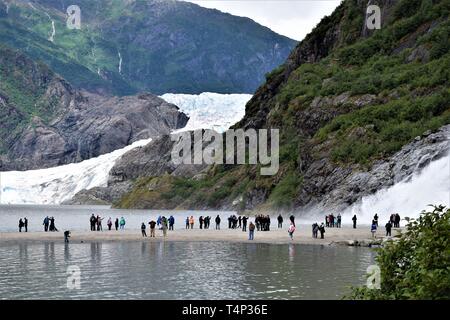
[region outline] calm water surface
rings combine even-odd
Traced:
[[[368,265],[372,264],[375,253],[367,248],[341,247],[329,247],[287,244],[285,245],[209,242],[142,242],[71,243],[67,245],[60,243],[40,243],[0,244],[0,299],[226,299],[334,299],[342,297],[351,285],[360,285],[364,283],[364,275]],[[67,289],[67,270],[68,266],[78,266],[81,271],[81,289]]]

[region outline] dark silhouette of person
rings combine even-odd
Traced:
[[[44,227],[44,231],[47,232],[48,232],[49,226],[49,218],[47,215],[44,219],[43,223]]]
[[[219,215],[217,215],[215,219],[216,226],[216,230],[220,230],[220,227],[221,219]]]
[[[246,232],[247,230],[247,221],[248,219],[245,215],[242,219],[242,231]]]
[[[391,236],[391,233],[392,225],[390,221],[389,220],[385,226],[386,230],[386,236]]]
[[[28,220],[25,216],[24,220],[24,224],[25,232],[28,232]]]
[[[374,216],[373,222],[374,221],[377,227],[378,227],[378,217],[377,212]]]
[[[117,217],[115,220],[115,230],[117,231],[119,227],[119,220]]]
[[[56,232],[58,231],[55,225],[55,221],[54,217],[51,217],[50,219],[50,223],[49,230],[52,232]]]
[[[293,215],[292,214],[289,218],[292,224],[295,226],[295,216]]]
[[[242,218],[240,215],[238,218],[238,228],[241,228],[242,226]]]
[[[68,231],[64,231],[64,239],[65,243],[69,243],[70,233],[72,232]]]
[[[200,229],[203,229],[203,224],[204,220],[202,215],[201,217],[200,215],[199,220]]]
[[[399,228],[400,228],[400,220],[401,222],[400,216],[397,212],[395,215],[395,223],[394,227]]]
[[[319,231],[321,235],[321,239],[324,239],[325,227],[323,223],[322,223],[319,228]]]
[[[96,219],[95,215],[93,213],[90,218],[90,229],[91,231],[95,231]]]
[[[19,220],[19,232],[22,232],[22,228],[24,227],[24,223],[21,217]]]
[[[152,220],[152,221],[149,222],[150,230],[150,237],[155,237],[155,232],[156,222]]]
[[[168,220],[169,224],[169,230],[174,230],[174,226],[175,220],[173,216],[171,215]]]
[[[357,221],[356,213],[352,218],[353,224],[353,228],[356,229]]]
[[[141,226],[141,232],[143,237],[147,237],[146,230],[146,226],[144,222],[143,222]]]
[[[280,213],[279,216],[277,218],[278,224],[278,228],[282,228],[283,218]]]

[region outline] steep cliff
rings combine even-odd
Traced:
[[[381,7],[382,30],[368,30],[365,26],[367,1],[346,0],[293,50],[286,62],[268,75],[266,83],[260,87],[246,107],[246,116],[234,128],[280,128],[280,171],[272,177],[260,176],[258,166],[216,166],[206,169],[201,177],[157,177],[165,181],[163,191],[144,192],[154,183],[158,172],[150,170],[138,178],[128,180],[135,185],[132,191],[124,195],[116,205],[126,207],[157,207],[163,196],[172,207],[193,208],[213,208],[301,210],[324,210],[342,209],[361,198],[393,183],[392,175],[406,177],[421,166],[413,168],[407,164],[392,168],[395,161],[418,162],[426,154],[427,159],[438,159],[446,154],[448,129],[443,127],[450,122],[450,94],[449,90],[450,44],[448,37],[450,29],[448,18],[450,4],[449,0],[390,0],[368,1]],[[412,148],[417,148],[411,159],[406,159],[403,154]],[[431,139],[434,131],[441,138]]]
[[[88,93],[75,89],[66,81],[42,63],[33,61],[21,52],[0,46],[0,111],[1,115],[0,132],[0,171],[15,170],[23,170],[50,167],[84,160],[122,148],[137,140],[168,134],[171,130],[184,127],[188,119],[177,107],[156,96],[149,94],[121,97],[111,97]]]

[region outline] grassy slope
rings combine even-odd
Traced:
[[[363,21],[355,15],[358,11],[351,0],[345,2],[334,15],[323,20],[312,33],[323,33],[330,25],[340,22],[345,41],[318,63],[305,63],[296,69],[278,91],[267,119],[267,126],[281,128],[280,171],[275,177],[261,177],[257,166],[224,167],[218,166],[212,168],[206,178],[200,181],[178,178],[143,178],[136,185],[135,189],[118,203],[118,207],[153,207],[165,200],[169,207],[199,208],[204,207],[216,207],[240,198],[243,209],[247,194],[263,194],[266,199],[265,206],[273,208],[288,208],[292,206],[295,198],[302,186],[302,178],[299,160],[300,150],[308,150],[311,159],[330,158],[338,165],[345,166],[353,165],[368,167],[376,159],[387,157],[417,136],[428,130],[434,130],[450,122],[450,93],[448,84],[450,75],[449,28],[448,16],[450,5],[448,0],[437,1],[433,4],[431,0],[400,1],[394,11],[393,22],[367,38],[356,38]],[[362,94],[376,94],[378,103],[358,109],[351,105],[338,106],[342,114],[329,121],[320,124],[320,129],[310,136],[299,134],[299,115],[315,111],[310,102],[317,96],[337,96],[345,91],[356,97]],[[408,61],[410,55],[417,46],[425,47],[430,57],[428,62]],[[438,23],[431,33],[414,38],[423,28],[429,27],[432,22]],[[154,184],[160,182],[163,187],[160,191],[145,192],[150,181]],[[409,39],[415,39],[413,48],[402,50],[395,50]],[[257,113],[250,104],[247,108],[247,116]],[[283,71],[281,67],[268,76],[268,80]],[[355,134],[356,130],[363,134]]]

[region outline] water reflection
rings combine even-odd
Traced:
[[[81,243],[59,244],[50,243],[32,244],[0,245],[0,298],[43,298],[47,299],[58,298],[91,299],[95,298],[122,299],[264,299],[331,299],[341,297],[349,286],[362,284],[366,267],[373,262],[374,253],[366,248],[329,247],[294,245],[273,245],[253,243],[187,242],[142,242]],[[67,277],[67,267],[75,265],[81,269],[82,285],[80,290],[68,290],[66,285]]]

